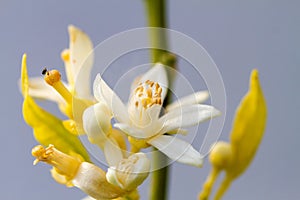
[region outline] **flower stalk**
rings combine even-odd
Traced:
[[[160,199],[162,200],[167,199],[168,183],[169,168],[166,164],[168,159],[165,155],[158,151],[154,148],[155,153],[154,154],[152,163],[154,167],[159,166],[166,166],[153,172],[152,173],[152,178],[150,188],[151,188],[150,193],[149,199],[152,200]],[[166,4],[165,0],[144,0],[146,11],[148,23],[148,27],[154,27],[165,28],[167,27],[166,16]],[[171,55],[164,50],[158,49],[151,49],[151,61],[154,63],[161,62],[164,64],[173,64],[167,66],[173,66],[176,62],[176,58],[173,56],[169,57],[164,55]],[[159,46],[166,50],[167,46],[167,37],[166,32],[159,29],[151,29],[149,35],[150,33],[150,41],[152,45],[156,47]],[[171,99],[168,94],[164,103],[167,103]],[[171,84],[171,79],[169,79],[169,87]],[[172,59],[163,59],[167,57]]]

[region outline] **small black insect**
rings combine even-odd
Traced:
[[[47,68],[44,68],[42,71],[42,75],[46,75],[47,71],[48,72]]]

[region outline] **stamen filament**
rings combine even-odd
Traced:
[[[54,83],[53,86],[56,90],[66,101],[70,106],[72,103],[72,94],[70,92],[64,85],[61,81]]]

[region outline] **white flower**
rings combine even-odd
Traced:
[[[192,126],[216,116],[221,113],[213,107],[208,105],[197,104],[207,97],[204,92],[196,93],[177,102],[168,106],[167,111],[164,115],[160,116],[162,105],[168,89],[168,82],[165,67],[158,63],[150,70],[139,79],[139,83],[132,92],[127,107],[98,74],[94,82],[94,94],[96,99],[100,102],[105,102],[111,112],[118,122],[113,125],[125,132],[129,137],[130,142],[134,148],[133,152],[139,151],[140,148],[144,148],[150,145],[155,147],[172,159],[184,163],[196,166],[202,166],[203,156],[188,143],[175,137],[168,135],[164,135],[165,133],[178,132],[183,131],[182,128]]]

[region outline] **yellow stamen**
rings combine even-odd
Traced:
[[[33,164],[35,165],[36,164],[40,161],[45,162],[51,165],[56,168],[59,173],[68,177],[71,179],[75,176],[81,163],[82,162],[70,156],[59,151],[52,145],[50,145],[46,148],[40,145],[36,145],[32,150],[32,155],[37,158],[36,159]]]
[[[72,105],[72,94],[70,92],[65,86],[62,82],[61,79],[61,75],[59,71],[57,70],[50,70],[52,71],[47,71],[45,75],[44,80],[58,92],[66,101],[69,105]]]
[[[135,101],[135,106],[138,107],[139,105],[143,106],[144,108],[148,108],[155,104],[157,104],[161,105],[162,103],[161,96],[162,90],[161,86],[158,83],[148,80],[143,83],[140,83],[138,87],[135,90],[135,97],[137,97],[138,101]]]

